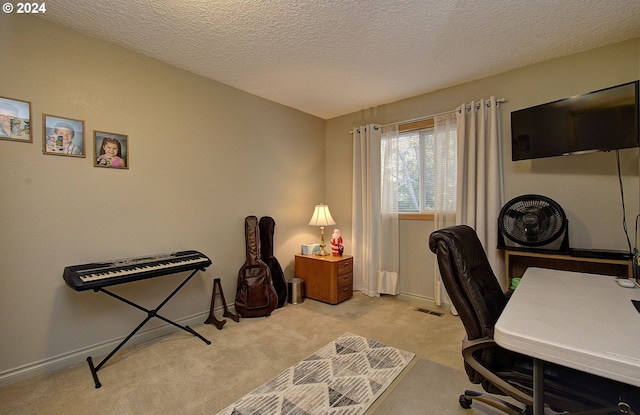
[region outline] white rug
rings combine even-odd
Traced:
[[[256,389],[218,413],[218,415],[246,415],[250,414],[271,415],[361,415],[379,397],[415,356],[412,354],[354,334],[346,333],[307,358],[286,370],[262,386]]]

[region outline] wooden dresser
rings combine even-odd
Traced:
[[[305,297],[317,300],[331,304],[337,304],[352,297],[353,293],[353,257],[349,255],[344,255],[340,257],[334,256],[327,256],[307,255],[295,254],[295,277],[305,280]]]

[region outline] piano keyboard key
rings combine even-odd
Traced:
[[[208,259],[202,258],[193,258],[195,259],[180,260],[167,262],[154,265],[149,265],[128,267],[124,267],[120,269],[108,271],[97,272],[84,275],[80,274],[79,277],[83,282],[116,277],[154,270],[159,270],[191,264],[206,263]]]

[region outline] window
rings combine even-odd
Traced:
[[[434,196],[436,192],[436,177],[438,177],[439,191],[445,199],[443,206],[455,208],[456,192],[456,141],[451,139],[447,145],[445,140],[436,140],[432,119],[430,125],[419,129],[402,126],[400,130],[398,148],[399,175],[398,182],[398,208],[400,213],[429,213],[435,211]],[[445,147],[439,149],[435,148],[437,143]]]

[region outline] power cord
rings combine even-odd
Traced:
[[[623,223],[623,227],[626,237],[629,249],[629,251],[633,257],[632,262],[632,272],[637,284],[640,282],[640,254],[638,251],[638,230],[640,217],[640,213],[636,216],[635,225],[635,236],[634,247],[632,248],[628,232],[626,218],[626,213],[623,184],[621,173],[619,150],[616,150],[616,156],[618,175],[622,203]]]
[[[620,159],[619,150],[616,150],[616,156],[618,176],[621,196],[623,220],[623,229],[625,233],[627,242],[628,243],[629,253],[633,255],[635,250],[636,249],[632,249],[627,227],[626,214],[625,200],[624,195],[624,191],[621,173],[621,166]],[[637,234],[637,219],[636,221],[636,236]],[[636,246],[637,248],[637,237],[636,239]]]
[[[640,213],[636,216],[635,227],[635,243],[633,251],[633,258],[632,267],[633,275],[636,280],[636,284],[640,283],[640,256],[638,250],[638,229],[640,217]]]

